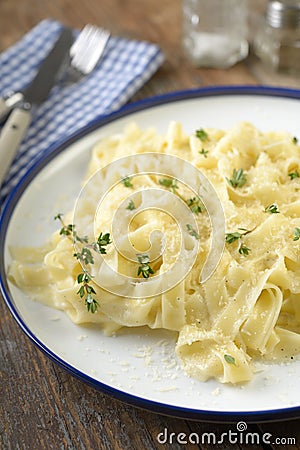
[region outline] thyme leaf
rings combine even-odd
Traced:
[[[127,207],[125,208],[128,210],[132,210],[136,209],[136,207],[132,199],[130,199]]]
[[[232,233],[226,233],[225,238],[226,243],[228,243],[230,244],[236,241],[242,237],[244,235],[238,232],[234,232]]]
[[[200,237],[198,233],[192,226],[193,225],[187,224],[186,223],[186,227],[189,234],[193,237],[198,240],[200,239]]]
[[[224,356],[225,361],[229,364],[237,365],[236,364],[236,362],[234,357],[230,355],[226,354]]]
[[[150,274],[154,274],[154,272],[149,263],[150,260],[148,255],[147,254],[143,254],[141,255],[137,255],[137,258],[139,263],[137,275],[141,275],[145,278],[149,278]]]
[[[196,137],[200,139],[203,143],[203,141],[207,141],[208,139],[208,134],[202,127],[201,129],[197,129],[195,133]]]
[[[300,239],[300,228],[298,227],[297,226],[294,230],[294,234],[293,241],[296,241]]]
[[[241,244],[238,250],[238,251],[241,255],[248,256],[251,250],[244,244]]]
[[[275,203],[269,205],[265,208],[264,212],[266,213],[273,214],[281,213],[280,212],[278,208],[278,205]]]
[[[112,242],[110,239],[110,233],[107,233],[103,234],[102,231],[98,237],[96,244],[96,251],[101,254],[106,254],[106,247]]]
[[[175,193],[178,188],[179,190],[178,184],[177,186],[177,181],[176,179],[168,178],[162,178],[160,179],[159,180],[159,184],[168,188],[171,192]]]
[[[90,249],[86,247],[81,248],[81,252],[78,252],[74,253],[74,257],[75,257],[81,262],[86,265],[90,264],[94,264],[94,259]]]
[[[296,170],[293,172],[288,173],[288,175],[290,178],[292,180],[296,178],[299,178],[300,176],[299,172],[297,171],[299,170]]]

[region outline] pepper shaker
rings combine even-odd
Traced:
[[[254,50],[257,55],[266,66],[276,71],[294,74],[300,74],[300,0],[269,0],[265,14],[265,20],[253,41]]]

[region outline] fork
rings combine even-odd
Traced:
[[[95,25],[87,24],[81,31],[70,49],[70,61],[68,69],[66,82],[67,84],[76,82],[87,75],[92,72],[98,62],[103,54],[110,36],[109,31],[96,26]]]
[[[76,39],[70,48],[68,57],[57,78],[57,83],[68,84],[75,83],[88,74],[93,70],[103,54],[110,36],[110,32],[94,25],[87,24],[81,31]],[[9,91],[3,98],[0,98],[0,120],[8,114],[8,112],[22,102],[24,98],[22,92],[13,92]]]
[[[81,32],[71,47],[66,48],[67,61],[58,68],[57,76],[51,81],[64,84],[66,82],[60,77],[66,78],[67,84],[72,84],[78,81],[92,71],[103,54],[106,45],[110,36],[109,32],[92,25],[86,25]],[[27,114],[23,114],[22,109],[18,108],[24,101],[24,93],[20,91],[16,93],[10,93],[8,97],[0,98],[0,119],[13,109],[22,111],[22,117],[18,112],[19,123],[15,126],[15,118],[11,125],[9,121],[8,131],[6,131],[7,126],[3,128],[5,135],[2,130],[0,138],[2,150],[8,146],[9,151],[3,153],[0,168],[0,189],[4,177],[12,161],[16,151],[26,132],[30,122],[27,118]],[[11,129],[14,129],[14,134],[11,134]],[[18,134],[16,134],[15,130],[18,130]],[[29,119],[32,117],[28,114]]]

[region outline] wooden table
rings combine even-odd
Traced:
[[[113,449],[124,449],[197,448],[197,445],[175,443],[162,446],[155,437],[167,427],[169,433],[197,433],[214,432],[219,436],[233,427],[227,424],[211,424],[172,418],[135,408],[108,397],[74,378],[44,356],[19,329],[2,300],[0,306],[0,448],[4,450],[76,449],[80,450]],[[264,84],[300,88],[300,79],[268,72],[253,55],[229,70],[195,69],[186,61],[180,46],[181,11],[180,0],[0,0],[0,51],[4,50],[16,41],[42,19],[51,17],[71,26],[80,28],[86,23],[95,23],[110,29],[113,34],[136,39],[143,39],[158,43],[165,53],[166,61],[152,79],[136,94],[134,100],[175,90],[214,85],[259,85]],[[248,430],[261,434],[267,432],[275,436],[296,438],[296,445],[255,445],[248,447],[230,443],[214,446],[218,448],[300,449],[299,419],[282,423],[267,423],[248,426]],[[261,9],[264,2],[251,0],[250,5]],[[207,444],[198,448],[213,448]]]

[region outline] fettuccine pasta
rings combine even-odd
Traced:
[[[160,135],[153,129],[142,130],[135,124],[128,124],[123,133],[104,138],[93,149],[86,180],[113,161],[126,156],[150,152],[174,155],[189,162],[203,173],[212,184],[221,202],[225,216],[226,230],[223,253],[214,273],[202,284],[200,273],[210,248],[211,224],[208,212],[204,206],[192,209],[198,229],[197,234],[190,233],[185,242],[186,253],[195,251],[196,240],[198,245],[193,266],[182,280],[166,292],[150,297],[146,296],[148,280],[140,279],[144,295],[135,298],[127,296],[125,284],[123,297],[115,295],[91,280],[99,306],[96,312],[91,313],[78,293],[79,288],[78,275],[83,269],[74,255],[74,246],[71,240],[57,231],[42,249],[12,248],[13,261],[9,269],[9,278],[33,298],[66,312],[74,323],[99,323],[106,334],[112,334],[122,327],[139,327],[162,328],[178,332],[176,353],[186,374],[203,381],[214,378],[223,383],[236,383],[249,381],[255,372],[255,361],[260,360],[280,362],[292,360],[300,351],[300,148],[295,138],[284,132],[262,132],[249,123],[241,123],[229,130],[207,129],[192,135],[185,134],[180,123],[170,123],[166,135]],[[159,187],[167,192],[185,199],[193,198],[188,188],[179,184],[175,188],[146,173],[149,168],[143,167],[145,175],[119,183],[108,193],[94,218],[98,186],[90,183],[88,199],[80,207],[76,215],[79,227],[92,237],[95,228],[98,233],[110,232],[115,211],[123,201],[125,215],[137,205],[126,200],[134,192],[140,192],[139,204],[143,203],[143,192],[151,187]],[[150,233],[159,230],[163,233],[165,246],[161,258],[152,264],[149,279],[154,280],[156,275],[167,273],[178,256],[182,242],[178,225],[169,215],[159,211],[145,209],[132,222],[129,231],[130,242],[140,254],[147,252]],[[116,272],[128,277],[137,275],[137,264],[128,260],[111,244],[103,258]],[[102,270],[99,276],[107,285],[119,282]],[[74,210],[63,216],[65,223],[72,223]],[[117,175],[122,178],[129,173],[125,158],[123,171]],[[156,242],[162,245],[159,235]],[[147,263],[141,266],[147,270]]]

